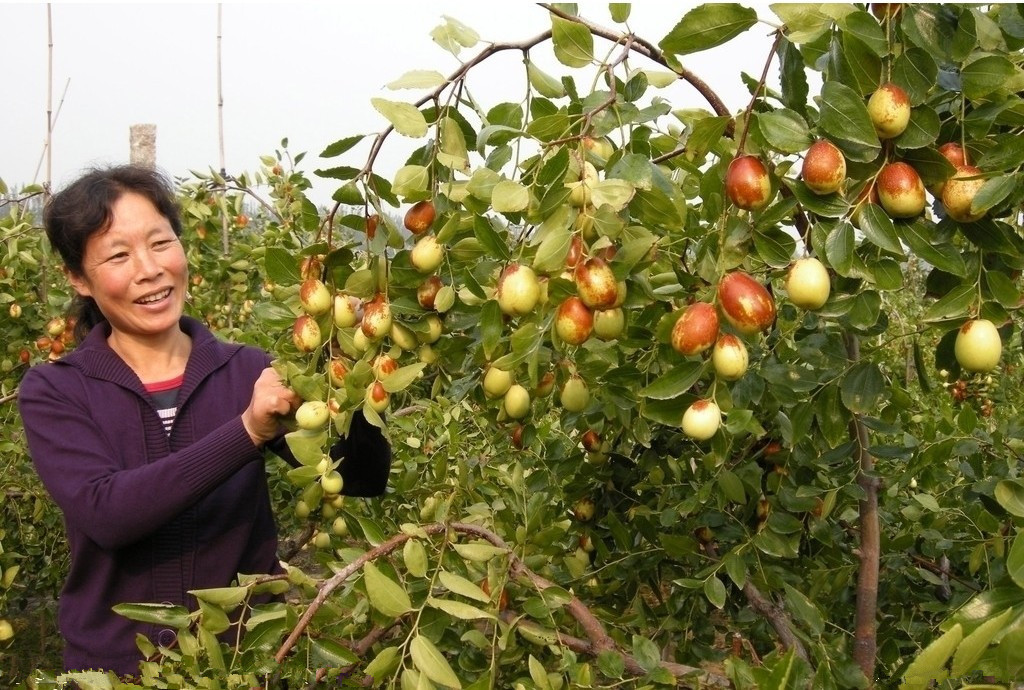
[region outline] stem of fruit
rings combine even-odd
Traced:
[[[880,552],[880,528],[878,512],[878,496],[880,481],[874,474],[874,459],[868,451],[869,441],[867,429],[858,415],[854,414],[850,422],[850,434],[855,443],[859,466],[858,482],[864,491],[864,496],[860,502],[860,535],[859,556],[860,560],[856,592],[855,623],[853,650],[854,660],[868,680],[873,684],[877,648],[876,629]],[[852,364],[860,359],[860,345],[856,335],[849,331],[843,334],[848,358]]]
[[[770,50],[759,81],[755,88],[750,102],[745,112],[745,119],[743,131],[737,147],[737,156],[743,154],[750,125],[752,111],[755,104],[766,81],[768,72],[774,56],[777,53],[779,45],[784,36],[783,31],[776,31],[774,40]]]

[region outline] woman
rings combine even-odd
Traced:
[[[142,167],[126,166],[89,172],[52,198],[43,215],[50,243],[60,254],[78,302],[76,332],[81,346],[63,359],[31,368],[20,385],[19,403],[32,459],[42,481],[63,512],[72,562],[59,604],[59,625],[65,641],[65,670],[108,670],[123,675],[137,675],[141,655],[134,639],[139,632],[159,646],[173,643],[174,631],[129,620],[111,612],[115,604],[145,602],[196,605],[188,590],[228,586],[238,573],[279,573],[276,532],[262,460],[268,443],[282,449],[280,420],[301,402],[269,366],[269,356],[259,349],[220,342],[199,322],[183,315],[189,273],[180,239],[181,224],[172,188],[160,174]],[[334,449],[348,495],[378,496],[385,490],[391,455],[384,436],[357,414],[349,437]]]

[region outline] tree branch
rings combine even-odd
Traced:
[[[874,474],[874,458],[868,453],[869,441],[867,429],[858,415],[854,414],[849,424],[851,438],[856,442],[859,466],[858,482],[865,492],[860,504],[860,537],[859,556],[860,560],[857,584],[853,652],[854,659],[866,677],[873,683],[877,649],[876,626],[880,556],[880,526],[878,512],[878,494],[880,481]],[[856,335],[845,331],[844,336],[848,359],[853,363],[860,359],[859,341]]]

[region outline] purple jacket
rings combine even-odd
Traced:
[[[134,637],[140,632],[157,644],[170,644],[174,632],[129,620],[111,612],[115,604],[147,602],[197,606],[187,590],[228,586],[238,573],[273,573],[281,570],[277,557],[277,538],[263,462],[264,452],[253,444],[239,417],[249,403],[254,382],[270,360],[260,349],[221,342],[197,321],[184,316],[180,326],[194,341],[177,402],[179,408],[169,437],[138,377],[107,345],[108,325],[98,325],[75,351],[55,363],[36,366],[26,373],[19,389],[19,403],[32,459],[42,482],[63,512],[72,563],[59,603],[59,625],[65,641],[64,663],[67,670],[109,669],[123,675],[137,675],[140,656]],[[334,450],[347,457],[340,467],[348,495],[379,495],[385,490],[391,452],[381,432],[357,415],[347,447]]]

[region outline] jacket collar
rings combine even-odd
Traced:
[[[79,346],[72,353],[56,362],[78,368],[85,376],[111,382],[135,392],[142,397],[148,398],[144,387],[137,375],[116,353],[107,342],[112,328],[105,322],[95,326]],[[178,398],[179,408],[188,397],[207,376],[228,361],[243,346],[220,342],[199,320],[183,315],[179,322],[180,327],[192,340],[192,346]]]

